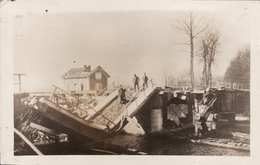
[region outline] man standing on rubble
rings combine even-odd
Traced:
[[[118,96],[120,100],[121,105],[122,104],[126,102],[126,98],[125,94],[126,90],[122,88],[122,85],[120,85],[120,87],[118,91]]]
[[[148,86],[147,81],[148,83],[148,76],[147,78],[146,73],[144,73],[144,75],[142,79],[143,79],[143,89],[147,88]]]
[[[139,91],[139,82],[140,80],[138,76],[137,77],[135,73],[134,76],[133,81],[134,85],[134,89],[136,92],[136,86]]]

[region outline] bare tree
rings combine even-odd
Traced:
[[[215,61],[215,57],[217,50],[217,48],[219,44],[219,32],[217,31],[212,31],[207,35],[209,35],[208,38],[209,51],[209,55],[207,60],[208,66],[208,83],[210,88],[212,85],[212,71],[211,69],[212,65]]]
[[[216,30],[214,30],[210,29],[212,30],[207,30],[204,35],[204,36],[201,37],[201,43],[199,57],[200,55],[201,60],[203,63],[203,86],[206,87],[211,87],[212,85],[212,72],[211,68],[213,63],[214,63],[218,45],[219,45],[219,32]]]
[[[186,12],[181,12],[177,21],[177,25],[174,25],[172,26],[181,31],[184,31],[189,38],[189,43],[184,43],[190,46],[190,73],[191,85],[193,89],[194,87],[194,68],[193,64],[194,58],[194,39],[197,37],[209,27],[212,23],[213,22],[213,18],[209,19],[209,17],[205,14],[200,14],[197,12],[190,11]]]
[[[203,64],[203,69],[202,76],[203,74],[202,81],[203,87],[209,86],[208,85],[208,76],[207,72],[208,74],[207,67],[207,63],[208,47],[206,41],[203,37],[202,40],[201,46],[200,50],[202,52],[198,54],[200,58],[200,60]]]

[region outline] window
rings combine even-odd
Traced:
[[[74,91],[76,91],[76,85],[78,84],[74,84]]]
[[[81,83],[81,91],[83,91],[83,83]]]
[[[67,85],[68,89],[67,87],[68,90],[69,91],[69,83],[68,86]]]
[[[96,72],[95,74],[95,78],[98,79],[102,79],[102,73],[100,72]]]

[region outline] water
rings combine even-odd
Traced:
[[[154,139],[149,141],[150,145],[146,145],[145,147],[141,149],[144,153],[145,152],[150,155],[206,155],[215,156],[213,155],[219,156],[223,155],[228,156],[250,156],[250,153],[248,152],[231,149],[206,145],[186,142],[174,142],[174,141],[159,139],[161,140],[155,139]]]
[[[199,144],[188,142],[181,141],[177,141],[172,139],[158,138],[146,136],[137,136],[123,135],[119,135],[117,138],[113,139],[112,144],[119,146],[125,149],[129,149],[136,150],[136,152],[142,152],[148,155],[191,155],[214,156],[250,156],[250,152],[246,151],[239,150],[221,147],[212,146],[203,144]],[[90,155],[96,154],[99,155],[103,153],[89,152],[89,150],[84,151],[78,149],[73,146],[68,146],[60,150],[56,148],[52,148],[52,151],[48,150],[49,147],[41,146],[40,150],[44,151],[44,154],[49,155]],[[27,151],[23,151],[23,155],[29,155],[33,154],[33,153],[28,146]],[[114,152],[117,152],[112,150],[108,146],[107,150]]]
[[[250,152],[248,151],[239,150],[221,147],[207,145],[205,144],[199,144],[193,143],[186,141],[182,141],[170,138],[172,136],[159,136],[161,137],[141,136],[120,135],[113,139],[112,143],[116,145],[120,145],[124,148],[136,149],[140,152],[148,153],[146,154],[151,155],[192,155],[225,156],[250,156]],[[249,126],[244,127],[234,125],[224,126],[226,127],[219,128],[219,130],[231,132],[238,132],[250,134]],[[227,137],[224,138],[227,139]]]
[[[250,152],[233,149],[226,148],[194,143],[189,142],[179,141],[161,138],[149,137],[146,136],[142,137],[135,137],[127,135],[123,135],[118,137],[121,140],[113,143],[116,144],[121,145],[125,144],[124,147],[127,148],[134,149],[138,149],[139,152],[143,152],[148,154],[149,155],[194,155],[223,156],[221,155],[228,156],[250,156]]]
[[[226,148],[222,147],[218,147],[201,144],[195,144],[195,143],[179,141],[169,138],[169,135],[167,138],[162,136],[160,137],[152,137],[147,135],[143,136],[119,135],[113,139],[110,144],[119,146],[124,149],[130,149],[145,153],[149,155],[187,155],[220,156],[250,156],[250,152],[233,149]],[[100,155],[101,153],[94,152],[90,152],[86,150],[79,150],[79,147],[72,145],[70,146],[62,146],[62,148],[57,148],[57,146],[52,146],[51,151],[49,146],[42,146],[39,148],[44,154],[49,155],[83,155],[96,154]],[[16,152],[15,155],[32,155],[36,154],[30,149],[30,147],[23,143],[19,137],[15,136],[15,150],[19,150],[19,152]],[[239,132],[246,133],[250,134],[250,126],[245,126],[241,127],[234,125],[230,125],[218,129],[233,132]],[[27,128],[28,123],[21,119],[22,123],[15,123],[19,128],[24,127],[22,128]],[[34,117],[36,116],[31,116],[31,112],[26,115],[22,117],[31,118],[35,118],[34,122],[38,123],[40,118]],[[21,129],[28,138],[30,134],[30,130],[26,129]],[[107,150],[113,151],[108,146]]]

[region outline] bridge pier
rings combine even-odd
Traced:
[[[162,110],[162,115],[163,125],[163,129],[166,129],[168,127],[167,122],[167,113],[168,99],[167,95],[164,93],[165,94],[161,95],[160,100],[161,98],[161,105],[159,105],[159,108],[163,109]]]
[[[173,131],[177,129],[183,128],[184,125],[190,125],[193,121],[193,111],[192,111],[194,103],[194,98],[193,94],[187,93],[185,94],[181,92],[176,95],[178,93],[173,93],[173,91],[160,91],[154,99],[153,101],[157,103],[157,105],[150,109],[151,119],[151,133],[156,132],[162,132]],[[162,126],[162,129],[158,129],[161,128]]]

